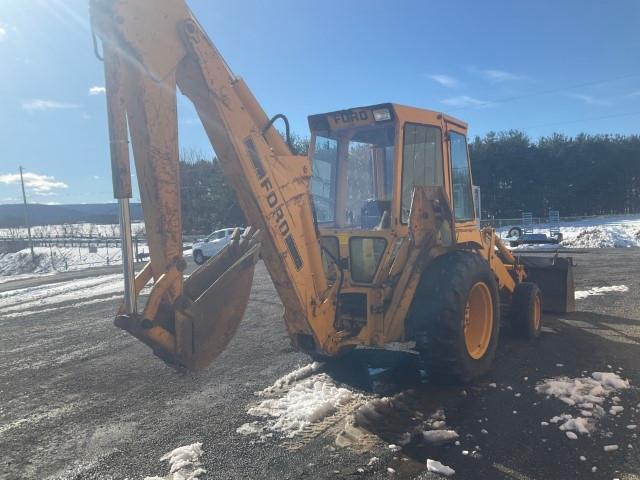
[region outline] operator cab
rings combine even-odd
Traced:
[[[385,276],[380,266],[388,263],[399,249],[401,240],[407,238],[409,217],[414,186],[442,187],[446,198],[452,199],[456,230],[475,227],[475,217],[466,139],[467,124],[441,113],[393,104],[381,104],[310,116],[309,121],[311,134],[310,155],[313,167],[311,189],[324,257],[327,250],[349,268],[347,285],[369,284],[384,280]],[[327,268],[327,275],[331,275],[331,268]]]
[[[396,134],[395,122],[390,108],[376,110],[363,108],[310,117],[313,149],[313,172],[311,189],[319,225],[350,229],[377,230],[390,227],[390,218],[393,188]]]

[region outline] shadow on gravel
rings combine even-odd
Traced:
[[[617,336],[627,339],[636,344],[640,345],[640,320],[630,319],[621,317],[589,312],[575,312],[558,320],[568,325],[578,327],[601,336],[604,335],[615,341]]]
[[[327,362],[327,373],[335,380],[362,391],[383,395],[393,395],[422,381],[421,366],[418,355],[410,352],[375,349],[356,349],[334,361]]]
[[[638,361],[640,357],[640,320],[586,312],[578,312],[568,315],[545,318],[546,329],[539,340],[529,342],[513,339],[507,327],[503,330],[493,369],[486,377],[471,385],[443,387],[431,384],[414,356],[401,352],[356,350],[348,357],[330,366],[329,373],[337,380],[364,391],[388,397],[367,410],[355,414],[356,424],[379,437],[386,443],[401,446],[401,451],[390,454],[389,462],[400,478],[412,478],[424,471],[425,461],[430,458],[438,460],[456,470],[458,478],[488,479],[507,478],[526,479],[612,478],[639,471],[638,458],[632,454],[640,447],[637,436],[626,425],[640,423],[637,406],[640,399]],[[576,412],[559,400],[540,396],[534,388],[542,380],[560,376],[575,377],[590,376],[593,371],[615,371],[631,381],[632,389],[618,392],[625,409],[620,415],[608,415],[599,421],[597,431],[573,441],[549,421],[553,416]],[[445,422],[437,428],[456,430],[458,441],[433,442],[423,432],[434,428],[438,421]],[[620,450],[614,453],[604,452],[603,445],[619,444]],[[591,471],[597,467],[597,476]]]

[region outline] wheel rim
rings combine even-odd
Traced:
[[[464,333],[466,346],[468,354],[474,359],[479,359],[483,357],[489,346],[493,329],[493,308],[491,294],[487,285],[482,282],[478,282],[471,288],[465,308],[464,325]]]
[[[540,295],[536,295],[535,298],[534,302],[533,317],[533,326],[535,331],[538,331],[541,327],[541,304]]]

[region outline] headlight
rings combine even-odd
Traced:
[[[391,114],[388,108],[375,110],[374,109],[373,114],[375,121],[386,121],[391,119]]]

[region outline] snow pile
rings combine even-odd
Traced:
[[[261,396],[272,395],[284,390],[289,386],[297,381],[308,377],[317,372],[322,368],[322,364],[318,362],[313,362],[313,363],[306,365],[287,374],[275,381],[271,386],[266,388],[256,394]]]
[[[597,420],[607,414],[602,406],[609,395],[616,391],[629,388],[629,381],[623,379],[613,372],[595,372],[589,377],[572,378],[566,377],[559,377],[546,380],[536,386],[536,391],[548,397],[556,397],[567,405],[576,409],[581,416],[576,416],[569,414],[563,414],[552,418],[548,421],[559,425],[559,429],[566,432],[570,439],[574,437],[567,432],[576,432],[582,434],[588,434],[595,430]]]
[[[368,401],[359,407],[354,414],[354,423],[361,426],[364,425],[368,425],[372,420],[375,421],[389,412],[393,407],[395,397],[387,397],[373,398]]]
[[[304,379],[291,385],[284,395],[265,399],[248,410],[248,414],[267,420],[262,426],[255,423],[244,424],[237,429],[237,433],[246,434],[265,432],[278,433],[289,439],[300,433],[306,426],[320,421],[336,412],[342,406],[360,396],[347,388],[337,386],[328,375],[321,373]],[[260,396],[269,397],[281,389],[278,382],[259,393]]]
[[[606,226],[589,228],[579,231],[575,237],[570,237],[565,239],[561,242],[562,246],[572,248],[619,248],[638,247],[640,244],[638,236],[639,230],[635,228],[625,228],[622,226]]]
[[[595,217],[581,220],[560,222],[560,231],[564,237],[560,246],[567,248],[617,248],[640,247],[640,216],[636,215],[621,216]],[[555,249],[559,245],[547,244],[541,245],[523,245],[513,248],[517,250],[525,250],[529,248],[548,248]],[[549,234],[549,224],[539,224],[533,230],[533,234]],[[502,236],[506,236],[510,227],[501,227],[497,230]]]
[[[587,290],[581,291],[575,291],[575,300],[583,299],[590,296],[600,296],[612,292],[618,292],[623,293],[628,291],[630,289],[625,285],[617,285],[613,286],[593,287]]]
[[[428,428],[428,430],[422,430],[422,436],[426,442],[433,445],[441,445],[452,442],[458,439],[459,435],[455,430],[447,429],[446,417],[443,409],[437,409],[428,419],[424,421],[424,426]]]
[[[459,438],[459,436],[456,431],[452,430],[429,430],[427,431],[423,431],[423,436],[426,442],[431,444],[438,445],[449,443]]]
[[[566,431],[569,438],[573,438],[568,434],[574,431],[583,434],[588,434],[595,429],[595,421],[592,417],[594,413],[588,410],[585,410],[581,412],[586,417],[581,417],[573,418],[573,416],[569,414],[564,414],[551,418],[548,422],[556,424],[560,423],[559,428],[562,431]],[[603,411],[596,409],[596,413],[601,414]]]
[[[0,276],[18,275],[28,273],[34,273],[38,274],[74,270],[91,267],[121,264],[121,252],[119,248],[113,247],[108,248],[104,247],[97,248],[96,252],[90,252],[88,247],[60,248],[34,247],[35,256],[33,260],[29,249],[24,249],[14,253],[0,254]]]
[[[432,459],[427,459],[426,465],[428,471],[440,474],[448,477],[455,474],[455,470],[448,466],[444,465],[440,462]]]
[[[157,476],[149,477],[145,477],[145,480],[197,480],[207,471],[201,467],[200,458],[202,454],[202,444],[198,442],[190,445],[179,447],[161,457],[160,461],[168,461],[170,466],[170,472],[168,476],[162,477]]]

